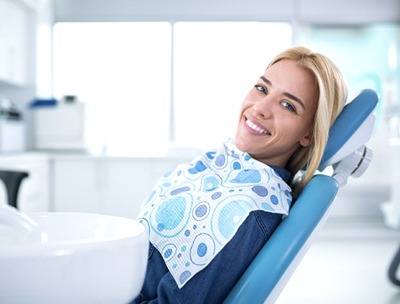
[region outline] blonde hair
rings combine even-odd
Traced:
[[[314,119],[312,143],[306,147],[302,147],[293,154],[289,160],[286,167],[292,174],[293,176],[301,170],[306,169],[300,180],[294,187],[294,192],[299,193],[312,177],[316,171],[323,155],[329,134],[329,130],[335,120],[345,105],[347,97],[347,86],[339,69],[330,59],[323,55],[311,52],[309,49],[302,47],[292,47],[277,55],[269,64],[268,68],[279,61],[284,59],[288,59],[296,61],[298,65],[311,73],[316,83],[318,91],[318,101],[316,113]]]

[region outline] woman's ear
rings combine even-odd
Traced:
[[[313,140],[312,132],[307,133],[303,138],[301,138],[299,142],[301,146],[306,147],[312,144]]]

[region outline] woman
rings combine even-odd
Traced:
[[[282,219],[289,211],[291,200],[291,185],[297,194],[311,178],[319,165],[327,140],[330,127],[344,106],[347,96],[347,89],[340,71],[328,58],[302,47],[293,47],[275,57],[245,99],[240,110],[240,117],[234,141],[227,141],[220,149],[204,153],[189,164],[184,164],[162,178],[143,207],[139,218],[148,229],[150,238],[149,262],[143,290],[134,303],[221,303],[263,246]],[[299,180],[294,183],[294,177],[301,169],[305,169]]]

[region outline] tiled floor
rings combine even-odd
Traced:
[[[393,256],[400,244],[400,231],[387,228],[380,220],[348,220],[329,220],[313,244],[277,300],[276,304],[394,304],[400,303],[400,288],[393,285],[387,277],[387,271]]]

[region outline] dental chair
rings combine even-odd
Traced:
[[[5,170],[0,170],[0,179],[3,183],[5,187],[7,200],[7,203],[15,208],[18,208],[18,196],[20,187],[22,182],[24,178],[28,177],[29,175],[28,173],[23,171]]]
[[[345,185],[349,176],[358,177],[364,173],[372,159],[372,151],[364,145],[370,138],[374,124],[375,118],[373,111],[378,103],[378,95],[372,90],[367,89],[360,92],[351,102],[346,105],[330,130],[328,142],[318,170],[321,173],[314,176],[302,191],[293,205],[289,214],[282,222],[239,280],[223,303],[274,303],[320,230],[328,218],[332,204],[340,187]],[[330,176],[325,173],[333,168],[333,172]]]
[[[400,247],[399,247],[393,258],[393,259],[390,264],[388,271],[388,276],[391,282],[395,285],[400,287],[400,277],[397,276],[398,270],[400,266]]]

